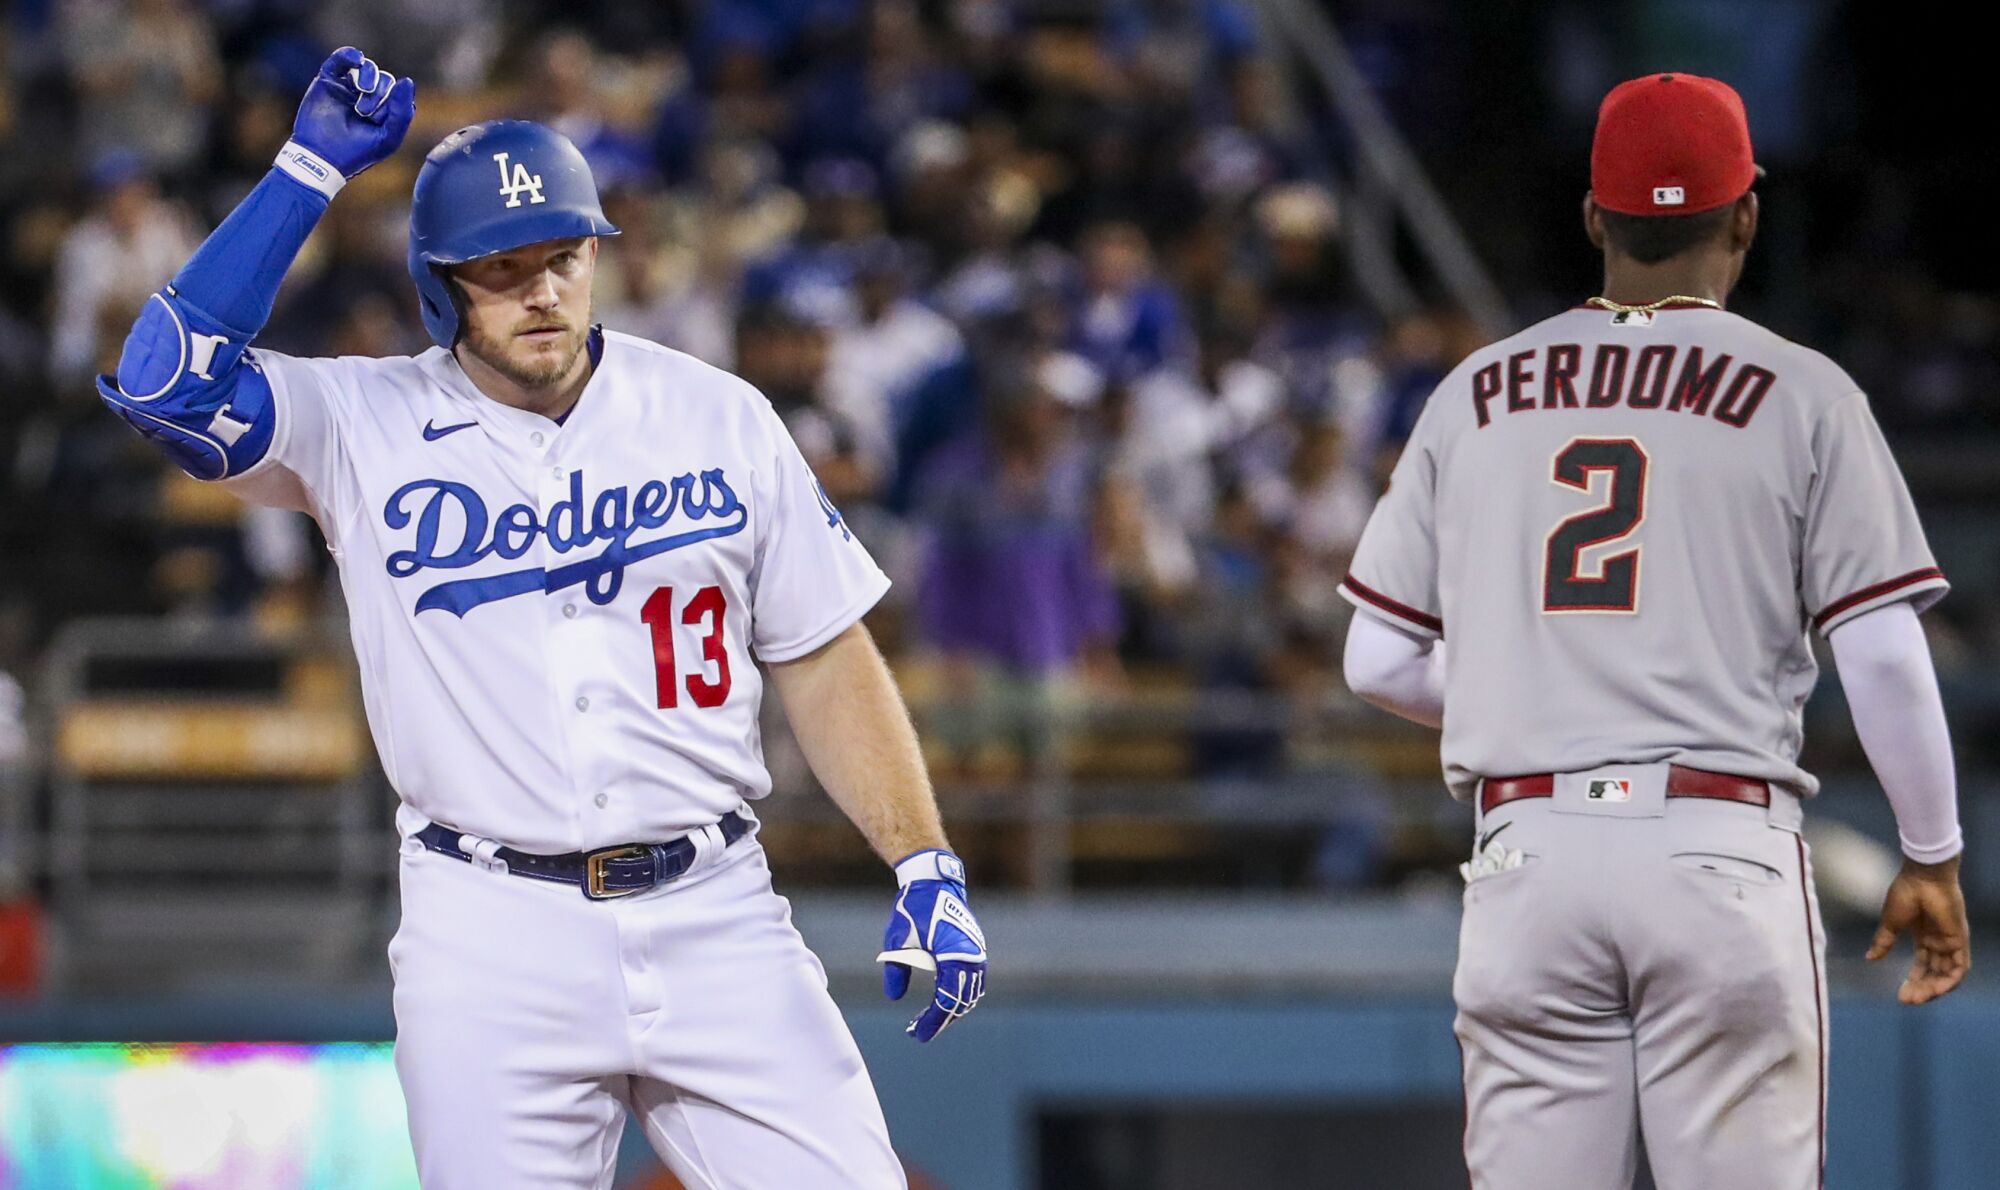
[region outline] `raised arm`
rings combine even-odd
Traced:
[[[301,103],[293,131],[269,173],[211,235],[169,284],[149,298],[126,340],[115,376],[100,376],[96,385],[104,402],[194,478],[216,481],[243,474],[270,450],[277,423],[270,383],[256,367],[241,368],[245,350],[269,317],[278,287],[305,239],[345,181],[384,159],[400,144],[414,112],[413,83],[389,75],[351,46],[329,56]]]

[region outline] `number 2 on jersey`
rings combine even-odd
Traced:
[[[1635,612],[1639,604],[1640,546],[1601,560],[1594,567],[1584,568],[1583,551],[1617,542],[1632,534],[1644,520],[1650,458],[1636,440],[1579,438],[1568,443],[1553,459],[1552,482],[1589,493],[1595,473],[1609,473],[1607,502],[1597,508],[1568,517],[1552,529],[1546,539],[1543,578],[1543,612]]]
[[[688,674],[684,685],[695,706],[706,710],[720,705],[727,699],[732,683],[723,632],[727,605],[721,588],[712,585],[700,589],[684,606],[679,617],[680,624],[700,627],[705,619],[708,631],[701,639],[703,662],[714,666],[715,676],[711,679],[702,672]],[[656,675],[657,705],[661,710],[677,707],[681,681],[676,667],[672,587],[658,587],[642,606],[640,619],[650,627]]]

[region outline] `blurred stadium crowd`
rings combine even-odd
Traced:
[[[1286,106],[1245,11],[1232,2],[1129,4],[1033,14],[1002,0],[924,9],[912,0],[564,7],[565,27],[482,0],[410,6],[325,5],[275,24],[265,11],[171,0],[108,0],[59,6],[39,29],[15,29],[14,76],[4,197],[12,301],[0,326],[0,364],[10,383],[7,553],[39,560],[4,587],[11,665],[60,617],[86,613],[238,614],[272,598],[317,600],[325,570],[299,516],[237,512],[165,474],[156,456],[96,408],[90,377],[111,368],[135,309],[265,170],[324,45],[353,41],[420,81],[419,124],[402,156],[345,191],[289,279],[261,345],[296,354],[402,354],[426,348],[402,263],[408,185],[421,151],[456,123],[504,111],[554,123],[585,149],[623,237],[605,243],[596,298],[602,324],[667,343],[750,378],[778,405],[827,487],[898,578],[900,639],[950,660],[945,688],[1029,700],[1163,666],[1199,682],[1317,692],[1331,681],[1345,606],[1332,591],[1370,510],[1380,468],[1430,387],[1473,341],[1458,321],[1425,315],[1384,327],[1350,290],[1324,146]]]
[[[69,617],[121,613],[302,622],[338,597],[309,521],[257,511],[167,473],[157,455],[98,408],[90,377],[111,367],[135,309],[265,171],[326,48],[352,42],[419,82],[418,123],[401,155],[347,187],[290,275],[261,346],[297,354],[400,354],[426,348],[403,263],[408,189],[422,151],[454,127],[501,113],[550,121],[583,147],[623,235],[604,244],[595,297],[600,321],[740,372],[776,402],[828,489],[899,582],[876,627],[940,707],[929,727],[948,764],[1005,773],[1010,714],[1158,682],[1311,701],[1336,696],[1345,605],[1333,592],[1391,461],[1429,390],[1483,333],[1442,301],[1385,317],[1354,283],[1343,185],[1354,150],[1237,0],[725,0],[646,3],[485,0],[34,0],[9,7],[0,93],[0,469],[0,673],[27,677],[38,650]],[[1580,127],[1619,65],[1584,42],[1587,6],[1554,5],[1535,35],[1598,70],[1522,82],[1477,59],[1478,5],[1336,5],[1390,106],[1510,286],[1523,319],[1576,301],[1594,280],[1572,229],[1553,258],[1537,228],[1573,229],[1587,133],[1516,144],[1510,195],[1479,202],[1467,175],[1503,167],[1499,124],[1543,114],[1550,128]],[[1813,253],[1813,282],[1777,294],[1753,277],[1750,301],[1854,368],[1892,429],[1992,425],[2000,308],[1919,268],[1880,271],[1911,248],[1897,215],[1923,196],[1906,175],[1834,155],[1796,176],[1842,170],[1867,199],[1770,248],[1781,261]],[[1810,138],[1780,118],[1770,160],[1804,159]],[[18,728],[20,690],[0,680],[0,749]],[[1219,745],[1203,762],[1224,769],[1245,758]],[[1958,622],[1976,650],[1983,625]]]

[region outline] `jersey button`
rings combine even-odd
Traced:
[[[575,701],[575,707],[580,712],[587,711],[589,706],[589,699],[580,695]]]
[[[563,617],[572,619],[576,617],[579,612],[575,604],[571,603],[563,605],[562,611]]]
[[[531,440],[532,444],[538,447],[544,445],[546,439],[544,434],[540,432],[534,432],[531,436]]]
[[[552,469],[552,473],[553,477],[559,480],[565,478],[565,472],[564,468],[557,466]]]
[[[600,791],[593,799],[595,805],[599,808],[603,808],[607,806],[608,802],[608,796]]]

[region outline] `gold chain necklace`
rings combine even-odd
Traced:
[[[1670,305],[1683,303],[1716,310],[1723,310],[1721,303],[1710,299],[1684,295],[1673,295],[1648,304],[1634,305],[1622,304],[1600,296],[1595,296],[1587,299],[1587,305],[1621,314],[1652,313]]]

